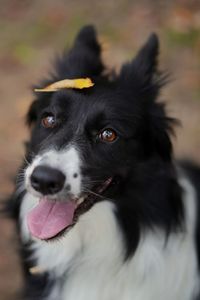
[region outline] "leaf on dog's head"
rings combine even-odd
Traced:
[[[68,88],[75,89],[80,89],[89,88],[93,86],[94,86],[94,84],[90,78],[80,78],[76,79],[66,79],[59,81],[53,83],[43,88],[35,89],[33,90],[36,92],[53,92],[57,91],[61,89],[70,89]]]

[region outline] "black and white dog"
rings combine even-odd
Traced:
[[[13,213],[18,221],[25,276],[25,299],[74,300],[194,300],[200,299],[199,282],[200,251],[200,225],[198,212],[200,205],[200,170],[189,164],[176,164],[173,159],[170,135],[173,130],[174,120],[166,116],[164,104],[156,101],[166,78],[157,68],[158,44],[157,36],[153,34],[131,62],[124,65],[118,75],[108,74],[105,69],[100,57],[100,48],[93,27],[87,26],[80,31],[71,50],[57,61],[54,76],[42,83],[41,87],[59,80],[89,77],[95,83],[93,87],[85,89],[63,89],[53,92],[35,93],[35,100],[32,104],[27,116],[27,121],[31,128],[31,137],[27,146],[26,159],[19,174],[16,190],[10,202]]]

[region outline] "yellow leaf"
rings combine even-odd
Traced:
[[[35,92],[53,92],[57,91],[61,89],[66,89],[70,88],[75,89],[80,89],[89,88],[93,86],[94,84],[90,78],[79,78],[77,79],[66,79],[59,81],[53,83],[43,88],[38,89],[34,89]]]

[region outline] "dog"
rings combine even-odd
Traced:
[[[101,47],[97,40],[95,29],[91,26],[85,26],[79,33],[72,48],[56,61],[54,74],[40,83],[34,93],[35,99],[31,105],[27,115],[27,122],[31,130],[31,135],[26,147],[26,156],[18,175],[16,189],[9,202],[10,211],[17,221],[25,281],[24,299],[45,300],[200,300],[199,282],[200,250],[200,168],[188,162],[176,162],[173,157],[171,138],[176,120],[167,116],[164,104],[158,101],[160,90],[166,82],[166,75],[158,70],[159,43],[156,34],[152,34],[133,60],[123,65],[119,73],[108,72],[101,59]],[[78,80],[90,80],[90,87],[76,88],[59,87],[61,82]]]

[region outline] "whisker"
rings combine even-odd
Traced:
[[[23,157],[24,161],[28,164],[26,165],[30,165],[30,163],[27,159],[25,155],[23,155]]]
[[[97,193],[89,189],[85,188],[84,187],[83,191],[89,194],[91,194],[102,199],[104,199],[105,197],[106,196]],[[114,200],[108,197],[106,197],[107,200],[113,201]]]
[[[103,180],[92,180],[88,183],[92,184],[90,183],[95,184],[97,183],[98,185],[100,182],[100,184],[104,182]]]
[[[84,191],[90,194],[92,194],[98,197],[103,198],[103,196],[99,194],[94,192],[95,191],[88,190],[90,189],[85,188]]]

